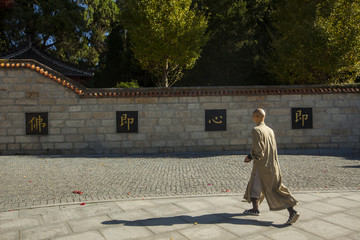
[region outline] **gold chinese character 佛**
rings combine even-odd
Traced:
[[[39,115],[37,116],[35,116],[29,121],[30,127],[31,132],[34,132],[34,130],[40,133],[41,133],[42,129],[46,127],[46,123],[45,123],[43,118]]]

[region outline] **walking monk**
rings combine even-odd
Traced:
[[[256,125],[252,130],[252,145],[250,153],[245,159],[246,164],[253,161],[253,167],[250,180],[249,180],[244,198],[246,200],[253,205],[252,209],[244,211],[244,214],[260,216],[259,205],[264,199],[266,197],[267,202],[271,211],[276,211],[286,209],[289,211],[289,218],[286,224],[291,224],[296,222],[300,215],[300,214],[292,208],[297,204],[297,200],[293,197],[288,189],[282,183],[282,181],[277,152],[277,147],[274,133],[272,129],[267,126],[264,121],[266,115],[263,109],[258,108],[253,113],[253,119]]]

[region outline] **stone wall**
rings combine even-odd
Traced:
[[[33,61],[19,62],[19,66],[2,64],[0,68],[0,154],[7,154],[61,154],[96,154],[201,151],[248,150],[251,144],[250,131],[253,126],[251,114],[256,107],[263,107],[267,113],[266,123],[275,130],[279,149],[318,148],[348,148],[356,151],[360,150],[360,100],[358,87],[301,86],[297,87],[258,87],[186,88],[125,90],[103,89],[87,89]],[[25,114],[32,112],[48,112],[48,135],[26,135]],[[116,111],[138,111],[138,133],[117,133]],[[205,131],[205,109],[226,109],[226,131]],[[291,108],[313,108],[313,129],[292,129]]]

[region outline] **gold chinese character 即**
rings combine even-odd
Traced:
[[[121,115],[121,119],[120,126],[128,125],[127,126],[128,132],[130,129],[130,125],[134,123],[134,118],[128,118],[128,115],[127,114],[123,114]]]
[[[45,123],[43,118],[39,115],[38,116],[34,116],[29,122],[30,126],[30,131],[33,132],[34,132],[34,130],[40,133],[42,132],[42,129],[46,127],[46,123]]]
[[[296,113],[295,123],[296,122],[297,122],[301,121],[303,128],[304,126],[304,124],[306,120],[308,120],[309,115],[307,114],[303,114],[301,110],[298,110]]]

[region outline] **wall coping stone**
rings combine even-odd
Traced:
[[[86,98],[133,97],[182,97],[213,96],[239,96],[248,95],[246,96],[267,95],[322,94],[351,93],[360,94],[360,84],[334,85],[284,85],[254,86],[237,86],[193,87],[152,88],[138,88],[134,89],[114,88],[87,88],[79,83],[68,78],[48,67],[34,60],[18,59],[0,59],[0,69],[29,69],[58,83],[69,89],[82,98]]]

